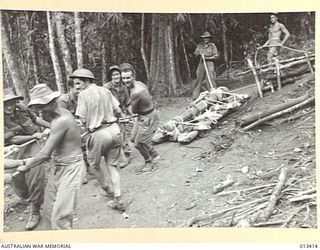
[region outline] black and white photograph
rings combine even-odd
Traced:
[[[3,132],[4,154],[3,233],[14,232],[83,229],[182,228],[282,228],[317,229],[315,117],[315,12],[216,12],[204,13],[84,12],[1,9],[1,37],[3,93]]]

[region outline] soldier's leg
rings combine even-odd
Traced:
[[[201,86],[203,78],[204,80],[205,74],[205,69],[203,63],[199,63],[198,67],[197,68],[197,74],[196,72],[197,78],[194,86],[193,95],[193,99],[197,99],[198,98],[201,91]]]
[[[106,131],[105,129],[100,129],[100,130],[92,133],[89,137],[87,141],[87,158],[94,175],[99,183],[103,189],[108,187],[107,176],[106,169],[101,167],[101,163],[103,147],[106,140],[111,142],[112,138],[111,137],[108,133],[102,133]]]
[[[215,73],[214,62],[207,62],[208,74],[212,84],[213,88],[217,88],[216,81]],[[206,77],[207,82],[208,90],[211,90],[211,86],[209,82],[208,77]]]
[[[76,206],[78,202],[79,192],[81,184],[81,173],[84,163],[82,159],[81,161],[74,163],[70,163],[70,165],[62,168],[57,174],[60,178],[57,186],[57,190],[54,204],[53,206],[51,219],[52,229],[56,230],[65,229],[73,229],[73,217]]]
[[[28,230],[32,230],[36,227],[39,222],[40,218],[40,209],[42,205],[44,200],[45,182],[45,169],[43,165],[40,165],[29,170],[25,175],[26,183],[28,187],[29,196],[28,200],[30,203],[30,214],[27,222],[26,229]]]

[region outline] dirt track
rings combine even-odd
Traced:
[[[277,177],[267,180],[256,178],[255,173],[260,170],[269,170],[278,168],[283,164],[288,166],[303,159],[305,170],[292,177],[291,181],[303,178],[307,178],[295,186],[303,190],[311,188],[315,183],[315,111],[311,112],[293,121],[287,121],[288,115],[272,121],[246,133],[240,132],[235,122],[245,114],[269,107],[300,96],[304,94],[308,88],[308,76],[304,80],[291,85],[284,86],[282,90],[272,93],[268,93],[264,99],[252,98],[237,111],[230,115],[204,136],[187,145],[181,145],[177,143],[168,142],[156,146],[161,156],[157,171],[141,175],[137,175],[135,171],[143,161],[137,151],[133,149],[133,160],[131,164],[121,171],[123,192],[123,197],[129,204],[127,211],[129,218],[125,219],[121,214],[108,208],[106,204],[108,200],[103,194],[96,180],[90,180],[88,184],[82,186],[80,198],[74,225],[76,229],[108,228],[157,227],[178,227],[185,226],[186,221],[194,216],[222,210],[255,198],[257,194],[252,194],[245,196],[235,194],[224,196],[212,194],[213,187],[230,175],[236,183],[224,190],[227,191],[252,187],[276,182]],[[158,108],[160,112],[162,123],[182,112],[188,104],[188,98],[158,99]],[[6,217],[4,231],[24,231],[25,220],[29,217],[24,204],[19,203]],[[303,211],[285,226],[289,227],[316,227],[316,206],[310,206],[309,212]],[[270,220],[275,221],[285,221],[292,214],[290,209],[299,208],[302,203],[289,204],[284,200],[279,202],[277,209]],[[198,226],[229,226],[230,218],[222,215],[215,219],[198,224]],[[212,157],[203,154],[203,159],[191,159],[207,151],[212,151]],[[7,202],[17,202],[17,197],[11,196],[5,198]],[[250,93],[254,88],[242,89],[242,93]],[[36,230],[46,230],[42,222]],[[223,142],[223,147],[217,147],[217,140]],[[303,110],[311,111],[315,107],[308,107]]]

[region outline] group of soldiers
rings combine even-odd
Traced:
[[[130,157],[130,152],[127,138],[123,140],[122,134],[126,134],[125,128],[119,122],[122,118],[134,117],[135,121],[131,134],[131,140],[144,159],[144,163],[138,171],[142,173],[151,172],[159,158],[158,153],[150,143],[159,125],[159,114],[154,108],[151,96],[146,85],[135,79],[136,74],[133,66],[128,63],[124,63],[119,66],[112,66],[109,71],[110,81],[102,86],[96,85],[96,79],[91,71],[86,69],[77,69],[71,74],[70,91],[62,96],[59,92],[54,92],[45,84],[35,85],[30,91],[30,101],[27,107],[18,101],[24,99],[11,93],[5,94],[4,102],[5,138],[5,145],[20,144],[33,139],[40,140],[47,134],[49,135],[44,144],[32,143],[37,150],[28,148],[30,152],[22,152],[14,159],[5,159],[5,169],[16,173],[11,182],[13,188],[19,196],[30,201],[30,214],[26,226],[26,230],[33,230],[40,221],[40,207],[44,206],[44,218],[49,225],[51,229],[73,229],[73,215],[78,200],[80,186],[85,183],[86,167],[91,170],[107,196],[112,199],[107,203],[110,208],[123,212],[126,208],[121,195],[121,184],[119,168],[128,165]],[[49,176],[45,196],[45,170],[42,164],[52,158],[52,165]],[[50,132],[40,132],[40,127],[50,128]],[[43,115],[50,123],[36,116],[35,113]],[[85,138],[85,158],[83,152],[83,138]],[[107,180],[108,171],[111,178],[111,186]],[[106,167],[100,163],[104,156]],[[24,158],[28,155],[33,157]]]
[[[210,91],[213,88],[217,88],[216,79],[216,73],[215,69],[214,62],[219,57],[219,53],[217,48],[215,44],[209,41],[213,37],[210,33],[206,31],[201,35],[202,41],[197,47],[194,53],[195,56],[201,56],[196,72],[197,78],[193,90],[193,98],[194,100],[198,98],[201,91],[206,90]],[[278,57],[279,50],[284,44],[290,36],[290,34],[285,25],[278,21],[278,13],[274,12],[270,14],[270,25],[268,31],[268,40],[261,46],[256,49],[268,48],[267,56],[267,60],[269,64],[273,64],[275,57]]]
[[[121,181],[119,169],[128,166],[131,157],[128,134],[125,123],[120,123],[121,119],[134,118],[135,120],[130,136],[131,141],[144,159],[144,163],[138,171],[142,173],[151,172],[159,159],[159,155],[152,145],[151,141],[159,125],[159,116],[153,105],[152,98],[145,84],[136,80],[136,73],[134,67],[128,63],[124,63],[119,66],[115,65],[109,68],[108,77],[109,81],[101,86],[97,86],[97,80],[89,69],[77,69],[70,75],[69,92],[62,95],[58,92],[54,92],[45,84],[35,85],[30,91],[30,101],[27,107],[20,102],[23,98],[5,90],[4,95],[4,132],[5,146],[25,144],[34,141],[27,147],[21,147],[15,157],[9,157],[5,159],[5,170],[12,173],[11,184],[18,196],[30,201],[30,214],[26,226],[26,230],[32,230],[38,225],[40,218],[40,208],[44,204],[44,218],[51,229],[73,229],[73,214],[78,201],[80,185],[87,182],[87,174],[93,174],[110,200],[107,205],[114,210],[125,211],[126,207],[121,195]],[[195,100],[200,94],[203,80],[207,79],[206,89],[216,88],[214,62],[219,56],[217,48],[210,40],[211,36],[209,32],[205,32],[202,36],[203,42],[197,46],[194,54],[201,57],[197,70],[197,78],[192,96]],[[276,13],[272,13],[268,41],[261,47],[269,47],[268,60],[276,55],[278,47],[286,41],[290,35],[284,25],[278,22]],[[45,196],[45,169],[42,165],[51,158],[53,167],[51,167]],[[101,166],[101,161],[104,156],[106,167]],[[285,33],[285,38],[280,42],[281,33]],[[111,185],[108,184],[107,177],[110,173]],[[42,114],[45,119],[39,117],[34,114]]]

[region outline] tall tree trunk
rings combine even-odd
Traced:
[[[17,57],[19,53],[15,53],[14,48],[12,47],[8,37],[8,28],[10,24],[8,20],[7,14],[2,12],[1,14],[0,12],[2,25],[1,24],[2,38],[2,49],[4,57],[5,60],[13,82],[16,93],[24,97],[25,102],[28,102],[29,98],[25,73],[22,69],[21,58]]]
[[[30,57],[32,68],[32,73],[35,84],[39,84],[40,83],[38,73],[39,73],[38,66],[38,62],[36,52],[36,45],[34,41],[34,37],[33,32],[29,35],[30,37],[29,47],[30,53]],[[33,31],[34,29],[34,23],[36,16],[36,12],[33,12],[31,15],[29,23],[29,30]],[[30,88],[30,84],[29,82],[29,86]]]
[[[144,29],[145,17],[143,13],[142,12],[141,21],[141,45],[140,49],[141,53],[145,68],[147,79],[149,83],[149,65],[148,61],[146,57],[144,46],[145,41],[144,36],[145,38],[144,33]]]
[[[177,80],[182,78],[181,76],[177,76],[177,72],[178,64],[176,60],[175,45],[175,37],[172,17],[171,14],[152,14],[153,21],[152,30],[152,43],[150,65],[150,83],[152,87],[152,93],[156,95],[161,96],[176,95],[176,88],[182,84]]]
[[[31,46],[31,51],[30,51],[32,63],[33,75],[35,80],[35,84],[39,84],[40,83],[38,73],[38,66],[35,53],[36,53],[33,43]]]
[[[179,35],[176,28],[174,24],[175,24],[173,15],[171,15],[171,24],[172,30],[171,35],[172,39],[174,42],[174,56],[175,64],[179,66],[175,67],[176,75],[176,87],[179,88],[181,87],[182,81],[182,76],[180,68],[179,50]],[[177,96],[177,93],[176,94]]]
[[[177,81],[176,77],[175,60],[174,45],[173,30],[171,20],[169,20],[168,24],[166,27],[165,38],[166,46],[168,50],[168,52],[166,56],[167,66],[166,68],[169,73],[168,77],[169,91],[169,96],[173,95],[176,96],[177,94]],[[170,15],[168,19],[171,19]]]
[[[56,28],[57,32],[58,40],[61,50],[63,57],[63,61],[65,66],[66,76],[66,80],[71,75],[73,71],[72,66],[71,58],[70,53],[66,39],[65,34],[65,27],[63,23],[62,13],[60,12],[56,12],[54,18],[55,16],[56,24]]]
[[[228,44],[226,34],[226,27],[224,18],[224,14],[220,14],[221,19],[222,33],[223,48],[224,60],[226,66],[226,70],[228,77],[230,73],[229,71],[229,67],[228,50]]]
[[[158,20],[158,16],[154,14],[152,14],[152,25],[151,46],[150,63],[149,81],[148,85],[151,92],[153,92],[154,83],[156,80],[157,79],[155,75],[156,69],[156,60],[158,52],[158,46],[159,40],[158,42],[158,37],[153,34],[158,34],[159,28],[158,24],[157,26]]]
[[[106,51],[105,40],[103,39],[101,43],[102,43],[101,48],[102,46],[101,50],[102,56],[101,55],[102,59],[102,84],[106,83],[108,81],[106,71],[107,73],[106,58]]]
[[[58,90],[62,93],[64,93],[65,92],[63,83],[62,79],[62,75],[60,66],[58,58],[56,54],[56,51],[54,43],[54,35],[52,26],[51,21],[51,13],[48,11],[46,12],[47,16],[48,31],[49,39],[49,44],[50,54],[52,61],[55,74],[55,77]]]
[[[182,47],[183,51],[186,64],[187,68],[188,78],[191,79],[191,73],[190,66],[187,53],[186,51],[184,39],[182,30],[180,28],[180,34]]]
[[[83,68],[83,51],[82,47],[81,30],[81,22],[79,16],[79,12],[74,12],[75,31],[75,42],[76,46],[77,62],[77,67],[79,68]]]

